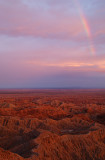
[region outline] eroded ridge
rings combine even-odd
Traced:
[[[105,90],[21,90],[5,91],[0,91],[0,159],[23,160],[23,159],[34,160],[81,160],[105,160]]]

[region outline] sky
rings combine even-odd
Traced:
[[[0,0],[0,88],[105,88],[105,0]]]

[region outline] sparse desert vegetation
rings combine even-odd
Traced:
[[[1,90],[0,93],[0,160],[56,160],[105,160],[105,90],[68,90],[58,90],[52,89],[54,90]]]

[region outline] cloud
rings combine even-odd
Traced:
[[[83,27],[81,23],[76,14],[72,14],[72,12],[67,14],[65,14],[65,10],[60,10],[55,8],[53,9],[48,9],[46,10],[42,7],[44,6],[37,8],[36,6],[32,9],[27,5],[26,5],[20,0],[15,4],[12,0],[6,1],[8,0],[4,1],[3,0],[0,2],[2,2],[0,6],[0,19],[1,23],[0,28],[0,34],[2,34],[12,36],[31,36],[35,37],[52,38],[68,39],[72,39],[74,37],[79,36],[77,35],[82,33]]]
[[[0,86],[8,84],[16,86],[20,85],[21,86],[25,83],[26,86],[30,86],[30,84],[37,86],[43,86],[45,85],[54,86],[67,86],[76,85],[77,82],[85,86],[86,84],[91,86],[91,80],[93,85],[96,77],[98,85],[98,79],[103,85],[103,80],[102,80],[105,75],[105,44],[104,46],[105,38],[105,24],[104,19],[105,19],[103,7],[105,4],[104,0],[100,2],[98,0],[86,1],[82,0],[78,0],[83,13],[86,18],[88,26],[90,27],[91,33],[89,38],[86,33],[86,29],[83,25],[80,16],[74,3],[74,1],[66,0],[25,0],[0,0],[0,54],[0,77],[2,77],[0,80]],[[96,50],[95,55],[92,55],[90,49],[92,44]]]
[[[74,5],[74,1],[69,2],[71,1],[65,0],[67,1],[61,0],[63,1],[47,0],[34,1],[19,0],[14,2],[13,0],[0,0],[0,35],[4,35],[18,37],[28,37],[48,39],[60,39],[64,41],[65,40],[77,43],[79,43],[79,45],[85,46],[85,47],[90,45],[88,42],[89,40],[86,34],[85,30],[78,14],[76,6]],[[90,26],[91,31],[91,35],[93,38],[93,43],[95,43],[98,45],[103,42],[102,34],[103,32],[103,27],[98,28],[100,27],[98,26],[105,26],[104,20],[104,15],[100,14],[97,13],[97,7],[99,10],[102,5],[98,7],[98,0],[97,2],[93,0],[90,2],[88,2],[88,6],[86,8],[87,2],[82,0],[80,1],[81,9],[83,9],[83,13],[86,14],[86,17]],[[92,6],[94,10],[94,15],[92,12],[91,17],[88,13],[86,9],[91,8],[92,11]],[[104,4],[104,1],[102,1],[101,4]],[[95,5],[95,9],[94,7],[91,3]],[[97,21],[97,17],[98,19],[100,21]]]

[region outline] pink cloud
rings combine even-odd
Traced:
[[[19,0],[14,2],[13,0],[4,0],[6,1],[1,0],[0,5],[0,20],[1,24],[0,25],[0,34],[2,34],[12,36],[32,36],[37,38],[38,37],[54,39],[63,39],[75,41],[80,42],[84,42],[88,41],[88,39],[86,35],[85,30],[78,14],[75,10],[75,13],[72,8],[74,7],[68,0],[64,1],[65,0],[59,1],[53,1],[45,0],[35,1],[31,0],[30,3],[28,1]],[[99,21],[97,23],[97,17],[93,17],[89,19],[89,24],[92,31],[92,35],[93,39],[103,33],[102,31],[105,24],[101,15],[98,16]],[[35,7],[30,7],[29,4],[33,3]],[[38,4],[40,4],[49,5],[44,7]],[[68,3],[70,6],[70,10],[68,7],[67,9]],[[64,8],[64,3],[66,3],[66,8],[65,6]],[[98,25],[99,22],[103,25]],[[27,2],[28,3],[23,3],[23,2]],[[45,8],[48,7],[47,9]]]
[[[71,16],[73,15],[64,16],[63,14],[59,14],[59,9],[58,11],[54,10],[49,10],[45,11],[45,10],[41,8],[37,9],[38,8],[31,9],[20,1],[16,4],[10,0],[3,3],[4,2],[1,3],[0,8],[0,19],[1,23],[0,28],[0,33],[2,34],[14,36],[31,36],[47,38],[55,38],[68,39],[72,37],[76,37],[78,34],[82,32],[83,28],[83,27],[79,19],[76,18],[76,16]]]

